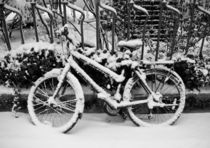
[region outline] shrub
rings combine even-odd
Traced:
[[[0,64],[0,85],[5,84],[9,81],[16,87],[23,88],[27,88],[31,86],[33,82],[37,80],[38,78],[42,76],[47,72],[54,68],[59,68],[64,67],[63,62],[63,58],[60,46],[57,46],[57,44],[41,43],[32,43],[24,45],[15,51],[6,54]],[[174,69],[182,78],[187,88],[192,89],[198,89],[202,86],[209,83],[209,70],[207,65],[209,61],[203,62],[205,61],[196,60],[195,59],[196,63],[192,63],[185,59],[182,58],[177,60],[174,65]],[[120,69],[116,67],[118,63],[117,59],[113,61],[112,57],[115,55],[108,57],[109,53],[106,53],[98,51],[93,54],[88,55],[95,60],[100,59],[98,62],[110,68],[116,72]],[[99,71],[93,69],[85,64],[79,63],[82,68],[86,69],[89,74],[95,78],[97,82],[101,82],[101,79],[104,78],[103,82],[105,86],[110,80]],[[124,54],[119,51],[116,57],[120,59],[120,55],[126,56],[128,54]],[[79,77],[77,73],[73,72],[83,84],[84,82],[81,77]],[[96,79],[96,71],[99,77],[100,78]],[[103,63],[104,59],[107,62]]]
[[[23,87],[27,87],[31,86],[31,83],[40,77],[45,73],[50,70],[57,67],[62,67],[62,60],[60,54],[55,50],[53,45],[46,43],[33,43],[23,46],[16,51],[11,52],[7,54],[6,55],[1,62],[0,69],[0,84],[6,84],[7,81],[12,82],[12,84],[21,88]]]

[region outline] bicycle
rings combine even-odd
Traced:
[[[84,94],[81,84],[75,75],[78,75],[85,79],[90,86],[97,92],[97,97],[105,102],[113,109],[124,109],[132,121],[138,126],[154,126],[171,125],[179,118],[184,108],[185,102],[185,86],[179,75],[171,69],[166,68],[163,66],[156,66],[159,65],[170,64],[173,62],[158,62],[134,61],[125,57],[116,63],[117,71],[114,71],[107,67],[84,55],[84,42],[81,48],[69,49],[69,56],[63,69],[54,69],[46,74],[35,82],[30,91],[28,99],[28,108],[29,114],[33,123],[38,126],[48,126],[56,131],[65,133],[72,129],[79,119],[81,119],[84,108]],[[96,80],[97,75],[92,73],[92,77],[87,73],[88,69],[83,69],[81,65],[86,65],[101,73],[110,82],[105,87],[98,84],[103,79]],[[121,41],[117,44],[119,48],[132,51],[136,47],[141,46],[140,41],[129,40],[127,41]],[[95,6],[104,8],[116,15],[115,9],[109,6],[104,5],[99,1],[97,1]],[[63,27],[61,34],[65,35],[68,39],[68,28]],[[109,56],[115,56],[114,53],[110,52]],[[148,66],[153,68],[143,68],[143,65]],[[146,10],[141,7],[136,6],[140,10]],[[99,50],[98,45],[95,49]],[[99,24],[97,21],[95,25]],[[81,41],[85,41],[82,38]]]

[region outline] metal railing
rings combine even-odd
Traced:
[[[201,37],[202,41],[201,43],[199,55],[200,59],[203,59],[203,55],[202,53],[205,40],[207,33],[208,35],[207,28],[209,28],[210,22],[210,11],[206,10],[204,7],[200,6],[199,5],[197,0],[193,0],[189,5],[190,17],[190,22],[188,32],[187,40],[187,44],[185,50],[185,55],[189,54],[188,53],[188,51],[190,47],[190,40],[192,37],[194,29],[194,23],[196,23],[194,17],[195,19],[195,11],[201,12],[202,13],[207,16],[207,21],[203,32],[202,33]]]
[[[53,31],[53,12],[49,9],[38,4],[37,5],[37,0],[26,0],[26,1],[31,3],[32,13],[34,26],[36,41],[39,42],[38,30],[37,27],[36,12],[36,10],[39,16],[41,21],[45,27],[49,36],[51,44],[52,43],[54,42]],[[40,10],[45,12],[48,13],[48,14],[50,18],[50,29],[49,29],[47,24],[43,18],[42,17],[40,13]]]
[[[23,30],[23,26],[22,15],[20,11],[15,8],[12,7],[8,5],[3,2],[0,2],[0,20],[2,23],[2,27],[3,33],[7,47],[10,52],[11,48],[11,43],[9,37],[8,30],[5,18],[5,10],[8,10],[15,13],[19,16],[19,26],[21,38],[21,43],[23,44],[25,43],[24,39]]]
[[[164,10],[165,7],[167,9],[178,15],[178,17],[181,17],[181,12],[179,10],[172,6],[168,4],[169,3],[165,0],[163,0],[160,4],[159,22],[158,30],[157,41],[156,50],[155,61],[159,60],[158,59],[159,52],[160,42],[160,33],[163,22],[162,18],[162,14]],[[175,22],[178,20],[175,20],[174,23],[173,32],[171,45],[170,50],[171,54],[170,52],[170,59],[172,59],[172,54],[173,56],[174,49],[176,42],[176,37],[178,22]]]

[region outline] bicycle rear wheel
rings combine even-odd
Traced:
[[[83,92],[81,86],[78,81],[74,76],[69,73],[66,80],[62,85],[60,90],[57,96],[53,101],[55,101],[56,102],[50,104],[49,99],[53,94],[55,90],[58,83],[58,78],[60,74],[60,72],[56,71],[57,72],[53,71],[48,73],[43,77],[39,78],[35,83],[35,85],[31,88],[28,99],[28,108],[29,114],[33,123],[38,126],[46,126],[51,128],[56,131],[61,132],[67,132],[74,127],[83,112],[84,106],[84,97]]]
[[[166,68],[153,68],[155,69],[150,69],[145,71],[146,77],[146,81],[149,86],[154,92],[159,93],[162,95],[161,100],[157,103],[163,103],[167,106],[159,107],[161,106],[156,106],[151,109],[149,108],[148,103],[140,104],[132,107],[128,107],[127,110],[129,116],[132,121],[138,126],[142,125],[143,126],[167,125],[169,125],[174,124],[177,119],[178,119],[182,112],[184,108],[185,102],[185,86],[182,80],[178,74],[173,71]],[[148,94],[141,86],[139,77],[136,76],[130,79],[129,79],[125,87],[124,98],[130,99],[128,101],[144,100],[148,98],[149,96]]]

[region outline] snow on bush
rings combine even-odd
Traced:
[[[26,2],[26,0],[5,0],[6,4],[10,5],[10,6],[18,9],[21,13],[23,18],[23,22],[25,23],[32,22],[33,18],[32,17],[31,9],[30,11],[31,7],[30,2]],[[10,17],[12,17],[11,15]]]
[[[0,64],[0,84],[4,84],[8,81],[9,81],[13,82],[16,86],[23,87],[27,87],[31,86],[31,83],[40,77],[46,72],[56,67],[62,67],[62,60],[58,49],[56,52],[55,47],[55,45],[47,43],[43,43],[39,42],[40,43],[32,43],[26,44],[22,46],[18,49],[11,52],[8,52],[1,61]]]

